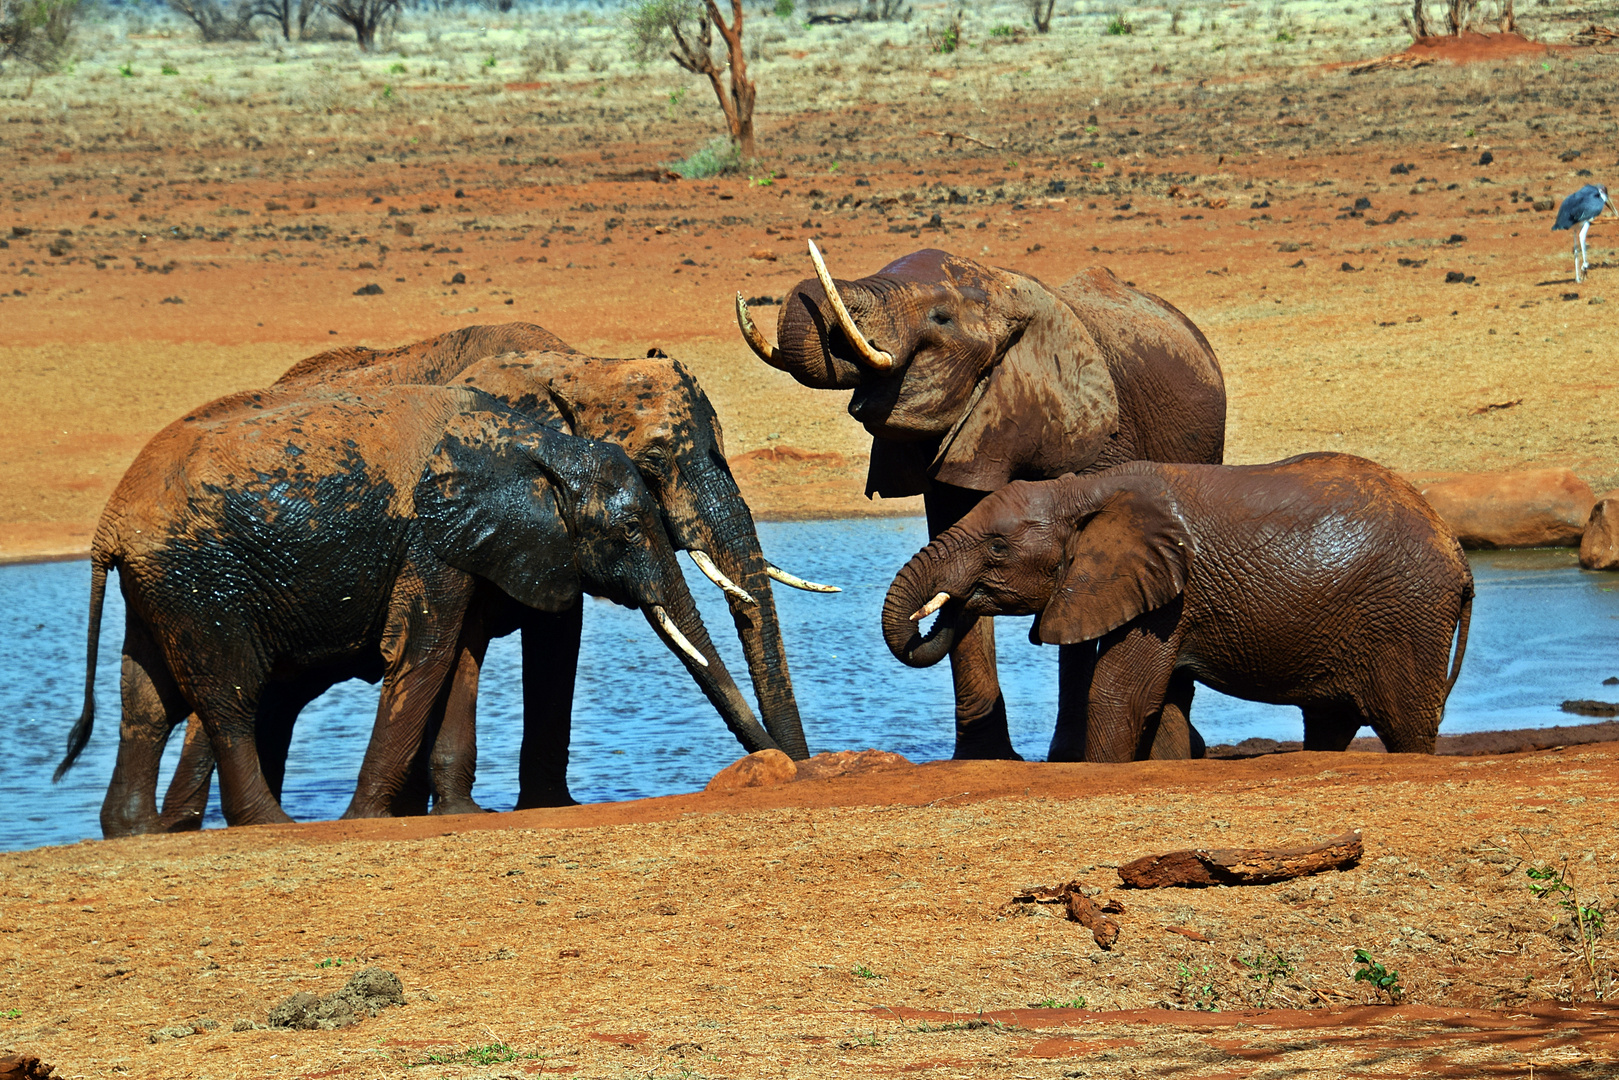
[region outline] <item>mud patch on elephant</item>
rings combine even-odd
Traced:
[[[373,1017],[389,1006],[403,1005],[406,1001],[401,981],[394,973],[376,967],[368,967],[356,974],[343,988],[328,995],[320,996],[304,991],[297,992],[270,1011],[268,1021],[269,1028],[307,1030],[331,1030],[348,1026],[368,1017]]]

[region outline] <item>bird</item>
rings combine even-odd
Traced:
[[[1574,247],[1576,283],[1581,282],[1585,271],[1589,269],[1585,242],[1590,223],[1598,217],[1605,206],[1614,210],[1615,216],[1619,218],[1619,208],[1614,208],[1605,186],[1596,184],[1587,184],[1563,200],[1551,231],[1571,229],[1578,223],[1579,231]]]

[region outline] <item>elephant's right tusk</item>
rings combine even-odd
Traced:
[[[679,630],[662,605],[654,605],[652,609],[658,624],[680,650],[699,665],[705,668],[709,666],[708,661]]]
[[[756,606],[757,602],[753,596],[730,580],[720,569],[706,552],[699,549],[691,549],[688,553],[694,562],[704,575],[727,594],[746,604]]]
[[[948,592],[941,591],[937,594],[922,607],[910,616],[911,621],[918,622],[932,615],[945,605],[951,598]]]
[[[879,372],[886,372],[894,366],[895,361],[892,355],[872,345],[856,326],[841,297],[814,241],[808,240],[808,249],[818,278],[833,308],[839,324],[848,340],[853,344],[866,365]]]
[[[837,593],[842,591],[840,587],[812,582],[798,577],[767,562],[765,568],[767,575],[777,581],[790,587],[806,591],[826,593]]]
[[[779,349],[767,341],[752,320],[743,293],[737,292],[735,301],[736,313],[738,324],[745,341],[760,359],[769,365],[781,370],[786,370],[785,364],[780,358]]]

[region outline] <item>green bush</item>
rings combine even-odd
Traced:
[[[728,138],[719,138],[681,161],[671,163],[668,167],[686,179],[704,179],[739,172],[743,166],[740,151],[736,143]]]
[[[1107,24],[1105,30],[1106,34],[1116,36],[1129,35],[1134,33],[1134,26],[1126,20],[1121,12],[1115,14]]]

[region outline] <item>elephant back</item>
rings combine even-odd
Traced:
[[[306,385],[329,382],[390,385],[420,384],[442,385],[480,359],[502,353],[528,350],[573,353],[571,346],[538,324],[510,323],[485,326],[470,326],[389,350],[349,347],[324,352],[300,361],[278,379],[275,386]]]

